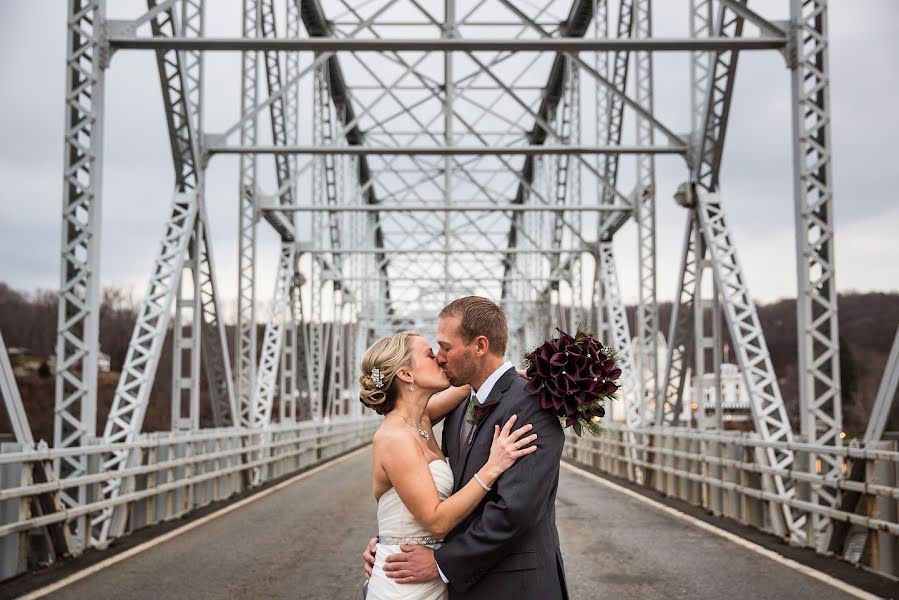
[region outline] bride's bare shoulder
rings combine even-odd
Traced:
[[[415,438],[404,428],[385,422],[375,433],[372,440],[372,452],[377,462],[399,460],[403,462],[419,458],[422,454]]]
[[[385,420],[376,431],[372,439],[373,447],[377,449],[381,447],[408,443],[409,440],[414,441],[403,428],[392,422]]]

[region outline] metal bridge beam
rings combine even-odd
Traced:
[[[801,432],[805,442],[840,447],[842,443],[843,424],[842,419],[838,314],[838,299],[835,281],[830,96],[829,92],[828,17],[826,0],[793,0],[790,7],[794,33],[791,80],[793,117],[793,153],[797,272],[797,315]],[[831,454],[810,454],[807,469],[816,474],[818,461],[822,463],[821,472],[828,476],[839,477],[843,472],[842,460]],[[818,536],[817,545],[826,547],[830,524],[828,519],[817,514],[808,534]],[[832,506],[835,500],[835,490],[823,488],[812,494],[812,501]]]
[[[644,145],[572,146],[545,146],[539,145],[511,147],[506,148],[482,146],[420,147],[360,146],[263,146],[211,145],[204,149],[210,154],[267,154],[276,156],[285,155],[379,155],[388,156],[392,155],[445,156],[478,156],[523,155],[529,157],[536,155],[562,155],[566,156],[589,155],[647,155],[666,154],[685,155],[689,152],[687,146],[667,145]]]
[[[100,251],[103,149],[105,66],[100,39],[106,4],[105,0],[78,0],[69,2],[67,14],[66,73],[63,188],[59,302],[56,347],[57,366],[55,392],[53,445],[57,448],[75,447],[89,443],[96,434],[97,402],[97,364],[99,352]],[[87,465],[83,457],[74,455],[54,461],[57,476],[64,479],[86,474]],[[61,497],[67,506],[74,507],[85,503],[87,490],[82,487],[75,490],[64,490]],[[81,518],[76,526],[80,543],[85,538],[85,521]]]
[[[732,39],[727,37],[701,39],[687,38],[621,39],[588,40],[565,38],[500,40],[492,39],[402,39],[276,39],[213,38],[193,39],[180,37],[161,39],[144,37],[115,35],[106,39],[111,49],[148,50],[252,51],[369,52],[395,51],[400,52],[430,51],[443,52],[606,52],[619,50],[657,52],[746,50],[754,51],[779,50],[787,46],[787,36],[768,36],[757,38]]]
[[[234,415],[235,424],[245,426],[248,422],[255,389],[257,344],[256,311],[256,285],[257,219],[255,201],[257,183],[258,159],[256,155],[242,154],[239,159],[239,187],[238,292],[235,383],[238,408]],[[257,138],[258,114],[256,110],[258,91],[258,54],[254,51],[243,51],[241,57],[240,144],[256,144]],[[247,38],[259,36],[257,0],[243,0],[242,35]]]
[[[531,146],[543,146],[548,136],[547,128],[540,123],[553,114],[562,98],[566,81],[566,58],[558,53],[554,59],[532,129],[526,134],[526,138]],[[572,5],[567,18],[561,29],[562,38],[539,38],[542,43],[564,39],[568,41],[584,41],[576,39],[583,37],[593,17],[594,6],[592,0],[578,0]],[[521,178],[513,203],[526,204],[535,175],[535,165],[533,156],[526,156],[520,172]],[[514,215],[507,239],[507,244],[510,249],[518,245],[518,229]],[[504,260],[504,278],[508,277],[513,268],[513,259],[508,255]],[[504,301],[510,291],[503,283],[501,296]]]

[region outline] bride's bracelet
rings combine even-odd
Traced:
[[[489,487],[482,481],[477,473],[474,473],[474,478],[479,485],[486,491],[484,492],[488,492],[492,489]]]

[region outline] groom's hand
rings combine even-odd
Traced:
[[[375,560],[375,555],[378,538],[372,538],[369,542],[363,554],[363,559],[365,563],[365,574],[367,579],[371,578],[373,568]]]
[[[433,549],[423,545],[402,545],[400,553],[389,555],[385,560],[384,570],[387,576],[399,583],[423,583],[437,579],[439,575]]]

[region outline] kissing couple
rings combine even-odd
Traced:
[[[564,435],[558,416],[542,408],[538,397],[525,391],[526,380],[504,356],[508,335],[506,315],[492,300],[470,295],[453,301],[440,312],[437,330],[438,354],[419,333],[407,331],[379,340],[366,351],[361,363],[360,400],[385,418],[372,440],[373,493],[378,505],[378,537],[371,540],[363,554],[368,580],[363,588],[368,600],[568,599],[555,516],[555,505]],[[443,421],[442,443],[438,445],[432,428]]]

